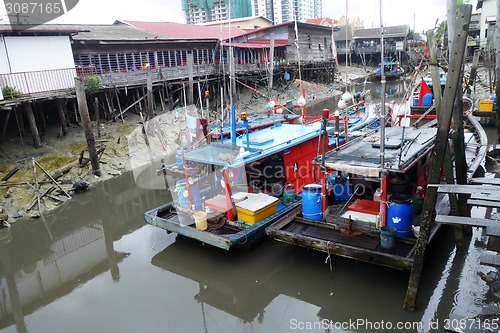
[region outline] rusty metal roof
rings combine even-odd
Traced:
[[[225,42],[221,44],[224,46],[231,46],[239,48],[251,48],[255,49],[270,48],[270,40],[262,39],[258,40],[250,40],[245,42],[233,43],[227,43]],[[285,39],[277,39],[273,42],[275,47],[280,47],[287,46],[289,45],[289,41]]]
[[[217,26],[205,26],[167,22],[152,22],[130,21],[120,21],[133,27],[144,30],[163,37],[181,39],[217,39],[224,40],[240,36],[246,34],[246,31],[237,27]]]
[[[408,25],[401,25],[399,26],[390,26],[384,27],[384,37],[389,38],[405,38],[408,34],[410,29]],[[354,39],[373,39],[380,38],[380,32],[381,32],[380,28],[371,28],[369,29],[359,29],[354,32]]]

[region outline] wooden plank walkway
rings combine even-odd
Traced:
[[[438,193],[457,194],[468,195],[471,197],[467,201],[467,205],[490,208],[500,208],[500,178],[475,178],[470,181],[470,185],[438,184],[429,185],[437,188]],[[469,226],[486,228],[485,232],[488,237],[487,248],[489,252],[485,252],[481,254],[480,264],[500,268],[500,220],[494,219],[454,216],[437,215],[434,222],[459,226]]]

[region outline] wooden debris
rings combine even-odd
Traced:
[[[57,187],[59,187],[64,194],[69,198],[71,198],[71,195],[61,187],[61,186],[46,170],[34,159],[33,158],[34,163],[48,176]]]
[[[19,172],[20,167],[18,166],[16,166],[16,167],[10,170],[0,181],[8,181],[8,179],[10,179],[18,170]]]

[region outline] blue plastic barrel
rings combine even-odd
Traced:
[[[189,202],[189,198],[186,185],[186,181],[183,179],[176,181],[176,190],[175,190],[178,195],[178,203],[181,207],[188,208],[192,208],[188,206]],[[198,182],[194,180],[194,182],[191,186],[192,202],[195,206],[195,210],[201,210],[202,208],[201,196]]]
[[[353,188],[349,181],[349,176],[345,177],[339,176],[335,174],[327,177],[327,181],[329,182],[335,198],[338,201],[345,201],[349,200],[353,193]]]
[[[422,106],[431,106],[432,104],[433,99],[433,95],[430,91],[429,93],[425,94],[422,99]]]
[[[323,216],[322,209],[322,204],[321,195],[322,189],[321,185],[314,184],[310,184],[303,187],[302,198],[302,214],[305,219],[314,220],[321,221]]]
[[[398,237],[410,237],[412,230],[413,206],[411,196],[404,194],[396,194],[392,195],[388,203],[386,223],[387,226],[392,226],[396,228]]]

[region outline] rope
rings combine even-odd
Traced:
[[[327,244],[327,254],[328,254],[325,260],[325,265],[328,261],[329,264],[330,272],[332,272],[332,268],[331,255],[329,251],[329,247],[330,241],[328,241]]]

